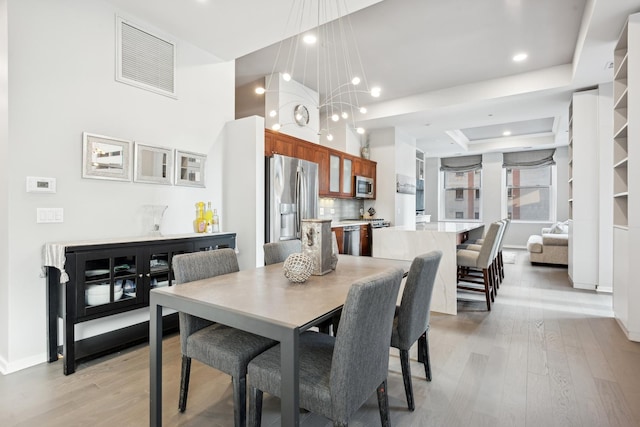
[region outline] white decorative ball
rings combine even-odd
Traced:
[[[286,278],[295,283],[303,283],[311,276],[313,269],[313,262],[312,258],[302,253],[295,253],[288,256],[284,263],[283,268],[284,274]]]

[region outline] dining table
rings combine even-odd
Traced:
[[[255,268],[173,286],[153,289],[150,293],[150,426],[162,426],[162,314],[165,307],[213,321],[279,341],[281,348],[281,426],[299,426],[299,370],[298,351],[300,334],[339,312],[345,302],[351,284],[368,276],[378,274],[390,268],[400,268],[407,274],[411,261],[346,255],[340,255],[335,270],[323,275],[312,275],[303,283],[293,283],[285,277],[282,263]]]

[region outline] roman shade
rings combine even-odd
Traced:
[[[459,172],[467,172],[479,170],[482,168],[482,155],[474,155],[470,156],[455,157],[445,158],[441,158],[441,164],[440,171]]]
[[[526,151],[503,153],[503,168],[534,168],[543,166],[556,165],[553,157],[555,153],[555,149],[547,149],[543,150]]]

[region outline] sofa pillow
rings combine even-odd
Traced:
[[[550,232],[553,234],[568,234],[568,224],[567,224],[563,222],[559,222],[557,223],[551,227]]]

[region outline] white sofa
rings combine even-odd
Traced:
[[[558,223],[552,227],[546,228],[542,228],[541,235],[531,235],[528,240],[527,245],[527,249],[529,253],[530,262],[533,264],[545,264],[568,265],[568,226],[564,223]]]

